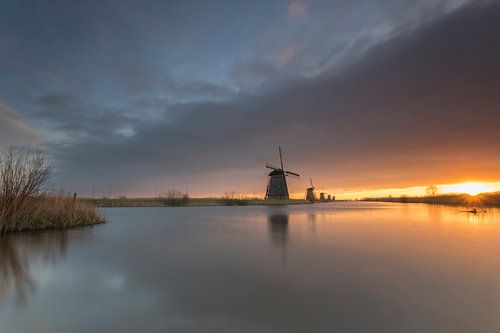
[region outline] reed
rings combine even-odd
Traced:
[[[94,205],[85,200],[74,200],[72,197],[60,195],[41,195],[41,196],[30,198],[17,210],[8,217],[0,216],[0,228],[6,232],[66,228],[103,223],[105,220],[97,211]]]
[[[70,197],[60,193],[56,195],[47,195],[42,189],[50,177],[51,166],[44,153],[41,149],[21,147],[11,147],[0,153],[0,233],[4,232],[61,228],[65,228],[100,223],[105,221],[98,213],[95,207],[84,201],[76,200],[76,196]]]

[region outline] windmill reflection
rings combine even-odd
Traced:
[[[282,263],[284,267],[286,263],[286,250],[289,232],[288,228],[289,218],[289,214],[286,212],[281,212],[279,213],[271,213],[268,217],[270,235],[272,243],[276,246],[282,249]]]
[[[51,231],[22,234],[9,234],[0,236],[0,301],[12,293],[15,294],[16,301],[20,304],[24,304],[30,293],[34,292],[36,288],[35,281],[33,277],[32,267],[34,263],[40,260],[45,264],[55,264],[58,259],[66,255],[69,241],[68,235],[68,231]]]
[[[307,216],[307,220],[308,220],[311,231],[314,233],[316,232],[316,214],[314,213],[309,213]]]

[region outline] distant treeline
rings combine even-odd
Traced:
[[[241,197],[231,194],[218,197],[196,198],[192,198],[186,195],[174,195],[145,198],[129,198],[125,197],[113,198],[100,198],[94,199],[88,198],[84,200],[88,201],[98,207],[171,207],[194,206],[236,206],[259,205],[297,204],[308,203],[304,200],[281,200],[271,201],[260,198],[253,198]]]
[[[500,192],[495,192],[493,193],[485,193],[474,196],[466,194],[455,194],[441,195],[417,197],[402,196],[396,197],[363,198],[362,201],[390,202],[409,203],[420,203],[437,204],[461,206],[476,207],[500,207]]]

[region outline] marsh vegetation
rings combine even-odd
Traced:
[[[0,233],[15,231],[35,230],[72,227],[100,223],[104,221],[102,216],[98,214],[94,206],[85,201],[77,200],[75,196],[66,195],[62,193],[50,194],[43,190],[50,177],[51,166],[43,151],[39,149],[12,147],[0,154]]]
[[[477,195],[461,194],[454,194],[430,195],[419,197],[411,197],[407,196],[393,197],[365,198],[361,201],[391,202],[408,203],[422,203],[435,204],[470,207],[500,207],[500,192],[495,192],[493,193],[482,193]]]
[[[89,198],[85,199],[89,203],[98,207],[165,207],[198,206],[244,206],[267,205],[285,205],[302,204],[309,203],[305,200],[300,199],[278,200],[266,200],[262,198],[241,196],[234,193],[228,193],[218,197],[206,197],[198,198],[185,195],[181,195],[179,191],[172,190],[157,197],[141,198],[128,198],[124,197],[112,198],[99,198],[93,199]]]

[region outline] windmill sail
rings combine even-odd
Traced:
[[[266,168],[273,169],[268,175],[268,182],[266,192],[266,199],[289,199],[289,195],[287,182],[286,177],[290,175],[298,177],[301,176],[297,173],[293,172],[284,170],[284,166],[281,147],[279,147],[280,168],[274,166],[266,162]]]

